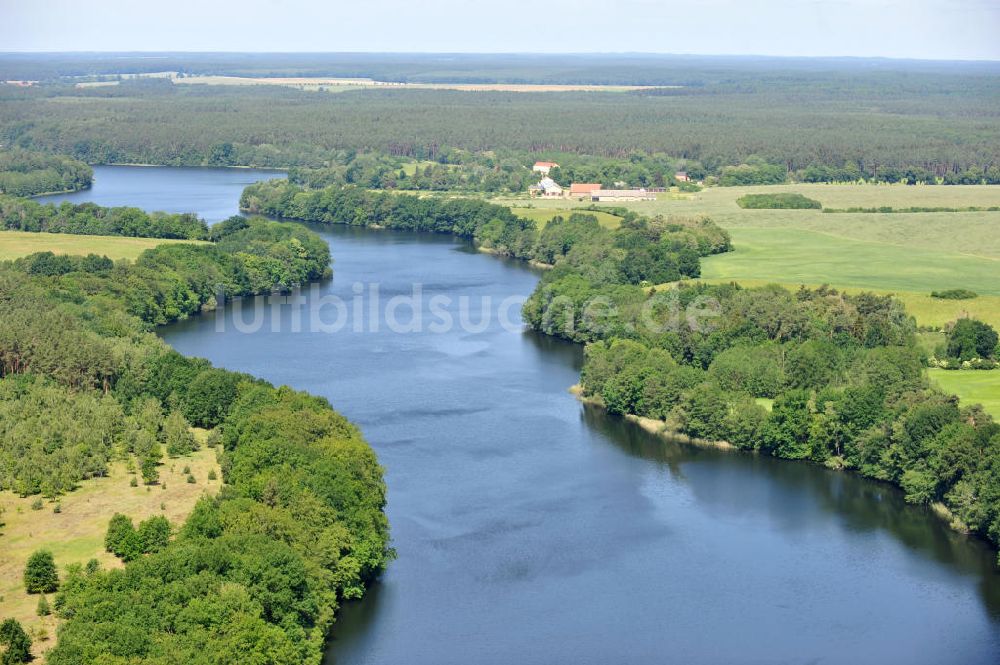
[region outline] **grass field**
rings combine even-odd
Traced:
[[[1000,370],[945,370],[933,368],[928,370],[930,378],[944,391],[958,395],[963,405],[982,404],[986,411],[996,418],[1000,418]]]
[[[165,243],[188,242],[198,242],[194,241],[141,238],[40,233],[13,231],[0,231],[0,260],[9,260],[37,252],[51,251],[57,254],[66,254],[85,255],[91,253],[107,256],[112,259],[135,259],[145,250]]]
[[[626,207],[648,215],[708,216],[730,232],[735,251],[703,260],[703,278],[714,281],[736,281],[746,284],[777,283],[789,286],[829,284],[849,291],[862,289],[898,295],[922,325],[940,326],[962,315],[972,315],[1000,327],[1000,212],[924,213],[823,213],[818,210],[756,210],[739,208],[735,200],[747,194],[795,192],[820,201],[824,206],[838,208],[892,206],[898,208],[918,206],[985,207],[1000,205],[1000,186],[807,185],[803,184],[761,187],[712,187],[696,193],[661,195],[656,201],[606,204]],[[930,291],[965,287],[981,294],[979,299],[960,301],[930,299]],[[534,200],[535,209],[557,209],[565,205],[564,201]]]
[[[104,567],[121,566],[121,561],[104,550],[103,541],[108,522],[115,512],[127,514],[136,522],[153,515],[165,515],[175,526],[181,524],[203,493],[217,492],[222,480],[207,480],[208,472],[212,469],[221,478],[214,450],[205,448],[187,457],[167,460],[161,467],[160,485],[130,487],[131,476],[121,463],[114,464],[108,477],[86,481],[76,490],[60,498],[61,513],[53,513],[53,503],[46,501],[41,510],[32,510],[31,505],[37,497],[22,498],[10,492],[0,492],[1,521],[6,523],[0,530],[0,616],[17,618],[26,629],[34,633],[36,656],[54,644],[56,621],[54,617],[39,618],[36,614],[38,595],[28,595],[24,590],[22,579],[24,566],[31,553],[41,548],[51,549],[59,570],[72,563],[84,564],[92,558],[98,559]],[[186,464],[197,482],[189,485],[182,471]],[[38,631],[43,628],[47,634],[47,640],[37,639]]]
[[[577,213],[589,214],[597,217],[599,225],[609,228],[616,228],[622,219],[610,213],[605,212],[566,208],[558,208],[546,207],[542,208],[512,207],[512,211],[519,216],[535,221],[539,228],[543,228],[555,216],[567,217],[572,214]]]
[[[256,77],[200,75],[172,79],[177,84],[230,85],[238,86],[257,85],[284,86],[308,90],[340,91],[367,88],[413,89],[422,90],[452,90],[470,92],[489,91],[494,92],[623,92],[656,87],[680,87],[673,86],[596,85],[588,84],[523,84],[501,83],[409,83],[379,81],[368,78],[306,77]],[[88,85],[81,82],[80,86]]]

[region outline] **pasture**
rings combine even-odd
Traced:
[[[35,613],[39,595],[29,595],[24,590],[22,576],[25,563],[32,552],[43,548],[52,551],[60,576],[68,564],[84,564],[91,559],[97,559],[103,567],[118,567],[123,564],[116,557],[104,550],[104,536],[109,521],[116,511],[130,516],[136,523],[153,515],[164,515],[176,527],[183,523],[199,498],[206,492],[216,493],[221,485],[221,474],[214,449],[204,448],[188,456],[174,459],[166,458],[160,468],[160,481],[157,485],[130,487],[132,475],[121,462],[112,464],[107,477],[83,481],[78,488],[54,501],[44,501],[41,510],[32,509],[32,504],[40,497],[20,497],[8,491],[0,492],[0,522],[6,523],[0,529],[0,602],[4,616],[18,619],[26,629],[35,633],[44,627],[47,640],[35,639],[35,654],[43,652],[55,643],[55,616],[40,618]],[[186,483],[185,466],[189,466],[196,483]],[[215,470],[217,480],[208,480],[210,470]],[[199,438],[204,439],[204,431],[195,431]],[[57,504],[61,512],[53,512]]]
[[[703,260],[703,278],[714,281],[735,281],[745,284],[777,283],[793,288],[803,284],[814,286],[825,283],[848,291],[867,290],[898,295],[922,325],[940,326],[960,316],[972,315],[1000,327],[1000,212],[874,213],[828,213],[807,209],[762,210],[740,208],[735,201],[746,194],[797,193],[821,202],[826,207],[988,207],[1000,205],[1000,186],[940,186],[798,184],[748,187],[712,187],[696,193],[662,193],[656,201],[598,204],[603,207],[623,206],[646,215],[707,216],[731,232],[734,252]],[[930,291],[964,287],[981,294],[974,300],[949,301],[929,298]],[[563,208],[565,200],[534,200],[535,209]]]
[[[51,251],[57,254],[86,255],[91,253],[106,256],[114,260],[123,259],[135,260],[144,250],[166,243],[193,242],[197,241],[109,236],[98,236],[8,231],[0,231],[0,260],[10,260],[38,252]]]
[[[589,214],[597,217],[599,224],[606,228],[616,228],[622,219],[608,212],[594,211],[581,209],[544,207],[540,208],[528,207],[511,207],[512,211],[518,216],[535,221],[539,229],[543,228],[552,218],[559,216],[568,217],[575,213]]]

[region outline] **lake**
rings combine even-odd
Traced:
[[[1000,649],[1000,580],[993,551],[983,543],[952,532],[926,509],[906,505],[897,489],[812,465],[683,445],[653,437],[632,424],[581,404],[566,390],[578,380],[581,348],[521,330],[497,317],[502,302],[531,293],[538,275],[523,265],[478,253],[464,242],[441,236],[336,227],[316,228],[332,244],[335,278],[302,292],[300,302],[234,302],[216,315],[195,318],[161,329],[162,337],[181,352],[324,396],[361,427],[386,469],[389,519],[398,556],[364,600],[344,605],[326,655],[329,664],[566,663],[995,663]],[[99,201],[103,188],[116,189],[130,205],[193,211],[213,219],[234,208],[248,170],[229,176],[216,170],[146,168],[101,170],[90,196]],[[468,324],[405,333],[392,331],[382,316],[395,296],[401,298],[400,320],[432,319],[434,295],[450,303],[443,308]],[[360,315],[333,333],[295,324],[302,310],[325,304],[328,327],[332,312]]]
[[[161,211],[173,213],[195,212],[212,224],[239,213],[238,204],[240,194],[245,186],[260,180],[285,177],[284,171],[234,168],[207,168],[115,166],[95,166],[93,187],[83,191],[37,197],[42,203],[69,201],[73,203],[92,202],[102,206],[136,206],[151,211]]]

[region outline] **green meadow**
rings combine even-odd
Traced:
[[[585,210],[562,207],[555,208],[546,206],[538,208],[530,207],[514,207],[510,209],[519,216],[535,221],[539,228],[543,228],[551,219],[557,216],[567,217],[575,213],[590,214],[596,216],[600,225],[609,228],[616,228],[622,220],[617,216],[607,212]]]
[[[199,242],[195,241],[109,236],[100,236],[42,233],[14,231],[0,231],[0,260],[9,260],[37,252],[50,251],[57,254],[87,255],[91,253],[106,256],[112,259],[135,259],[145,250],[165,243],[188,242]]]
[[[711,187],[696,193],[662,193],[656,201],[600,204],[608,207],[623,206],[646,215],[708,216],[730,232],[735,251],[703,260],[703,278],[714,281],[737,281],[744,284],[778,283],[791,287],[826,284],[849,290],[869,290],[897,295],[921,324],[939,327],[961,316],[973,316],[1000,326],[1000,212],[872,213],[824,213],[820,210],[798,209],[770,210],[740,208],[736,200],[747,194],[797,193],[815,199],[828,208],[873,207],[988,207],[1000,205],[1000,186],[940,186],[799,184],[791,185],[744,187]],[[973,300],[949,301],[929,298],[930,291],[965,287],[981,295]],[[565,211],[565,200],[532,200],[532,215],[541,216],[540,210]],[[516,208],[518,199],[501,200]]]
[[[962,404],[981,404],[987,412],[996,417],[1000,417],[1000,370],[945,370],[933,368],[928,370],[930,378],[944,391],[958,395]]]

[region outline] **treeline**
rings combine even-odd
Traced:
[[[442,90],[368,90],[331,94],[264,86],[183,86],[165,80],[129,81],[103,88],[48,87],[0,87],[0,142],[20,148],[67,154],[89,163],[151,163],[169,165],[244,165],[323,168],[333,166],[330,156],[341,150],[378,153],[436,162],[441,151],[529,153],[538,157],[565,154],[594,155],[628,162],[635,156],[668,155],[710,175],[735,183],[783,182],[786,177],[822,182],[867,179],[894,182],[931,181],[931,176],[950,182],[993,181],[1000,158],[1000,138],[995,127],[996,89],[993,77],[982,75],[899,75],[882,72],[817,81],[812,76],[754,78],[752,85],[739,85],[734,77],[710,86],[659,96],[634,94],[461,92]],[[449,178],[439,169],[430,178]],[[228,109],[221,123],[218,108]],[[771,166],[758,169],[754,159]]]
[[[626,159],[567,153],[539,155],[526,151],[507,150],[479,152],[443,147],[435,151],[434,159],[416,162],[411,158],[380,153],[339,151],[330,156],[328,165],[321,168],[292,167],[289,171],[289,181],[312,188],[331,186],[356,185],[366,188],[429,191],[457,191],[475,193],[525,192],[542,177],[530,167],[541,158],[559,163],[548,175],[566,188],[574,182],[600,183],[608,188],[622,187],[660,187],[679,186],[683,189],[699,189],[695,184],[674,179],[677,171],[685,171],[692,180],[700,180],[707,172],[697,161],[677,159],[661,153],[651,154],[636,153]]]
[[[287,286],[290,279],[315,279],[326,271],[330,251],[318,236],[297,226],[235,218],[214,229],[215,245],[177,245],[149,250],[133,264],[124,262],[107,269],[34,276],[23,271],[33,260],[0,265],[0,411],[11,415],[2,419],[3,480],[24,493],[65,491],[81,478],[103,474],[110,459],[131,459],[146,483],[157,483],[156,465],[162,454],[181,454],[196,446],[188,425],[209,428],[219,444],[224,486],[218,497],[202,499],[171,541],[118,548],[133,560],[123,569],[68,566],[53,607],[62,621],[48,663],[157,662],[215,663],[219,654],[236,654],[248,662],[320,663],[322,647],[340,599],[357,597],[389,558],[381,468],[357,429],[321,399],[224,370],[174,352],[148,330],[151,324],[173,320],[211,304],[217,286],[223,283],[232,295],[263,293]]]
[[[28,199],[5,196],[0,196],[0,224],[4,229],[37,232],[177,239],[202,240],[209,239],[208,225],[195,215],[188,213],[173,214],[160,212],[148,213],[138,208],[128,207],[102,207],[92,203],[73,204],[68,202],[43,204]]]
[[[657,283],[701,275],[699,257],[729,250],[729,235],[707,219],[646,219],[624,209],[616,211],[622,216],[621,228],[611,231],[600,226],[596,217],[583,213],[554,218],[539,231],[534,222],[517,216],[509,208],[480,200],[425,197],[334,186],[316,190],[305,189],[285,181],[273,180],[249,185],[241,197],[241,208],[250,212],[296,220],[447,233],[475,241],[480,246],[496,253],[558,266],[565,262],[605,272],[623,284]]]
[[[615,304],[615,316],[601,326],[576,324],[575,330],[547,312],[555,296],[567,294],[567,280],[545,279],[526,307],[529,320],[541,331],[590,342],[581,379],[585,395],[600,399],[612,413],[634,414],[664,420],[668,429],[698,439],[728,442],[739,448],[846,469],[900,486],[912,504],[942,503],[954,514],[955,523],[1000,544],[1000,427],[978,406],[959,408],[958,399],[930,387],[924,374],[925,358],[915,341],[915,324],[895,299],[867,294],[848,296],[826,288],[792,293],[776,286],[754,289],[698,284],[652,293],[605,284],[577,274],[570,293],[584,304],[602,296]],[[965,344],[996,344],[995,336],[983,341],[972,332],[960,336]],[[706,318],[690,315],[705,306],[712,314]],[[773,400],[771,410],[762,404],[762,400]]]
[[[31,196],[46,193],[81,190],[91,186],[93,173],[91,168],[85,163],[69,157],[58,155],[51,155],[15,149],[11,150],[0,150],[0,194],[19,196]]]

